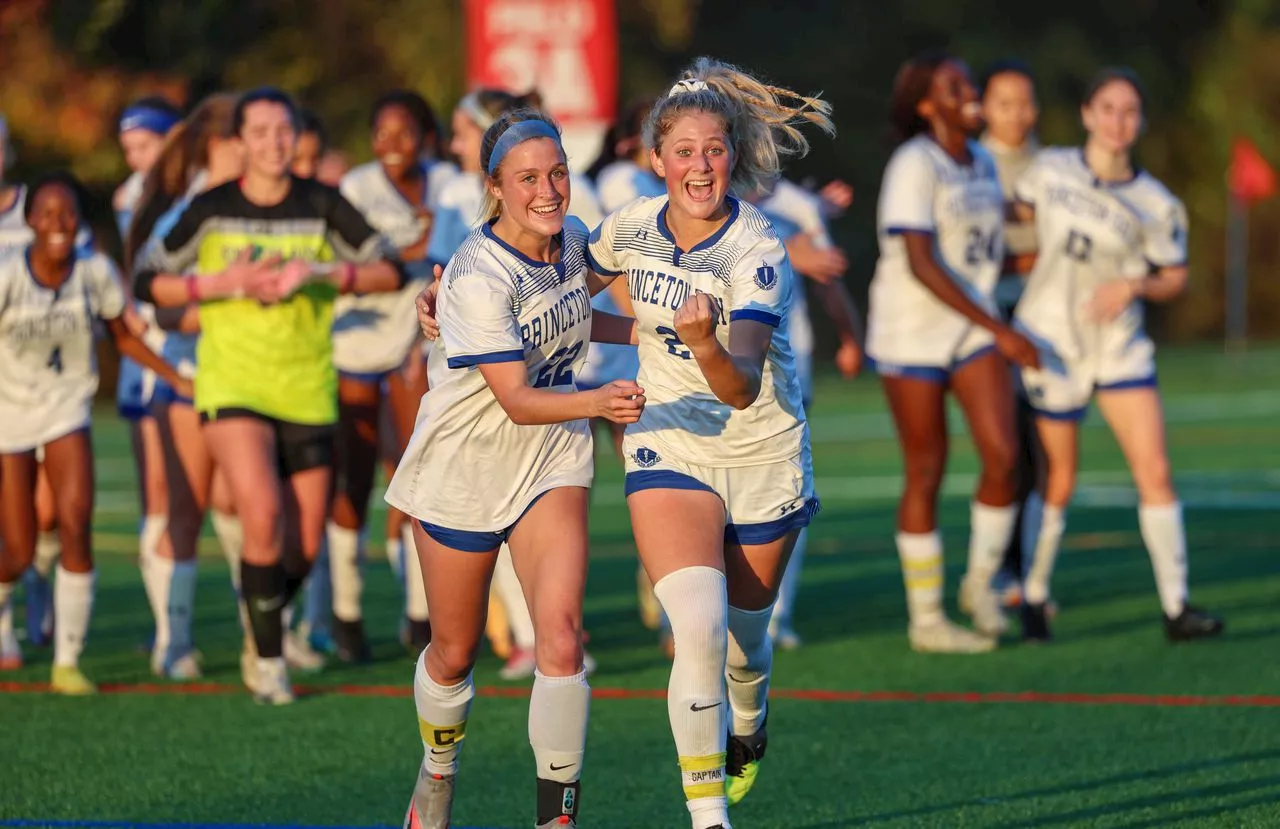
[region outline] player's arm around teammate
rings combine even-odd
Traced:
[[[4,542],[0,560],[0,613],[8,603],[13,585],[33,560],[36,538],[36,449],[44,448],[44,465],[52,491],[62,552],[54,589],[55,645],[52,690],[73,695],[93,693],[94,687],[79,670],[78,661],[88,630],[94,591],[94,564],[91,546],[91,522],[94,498],[93,454],[89,433],[91,405],[98,386],[93,324],[102,320],[118,351],[189,392],[191,386],[135,335],[123,319],[126,297],[116,269],[104,255],[76,253],[74,239],[81,220],[82,188],[74,178],[59,172],[31,186],[23,212],[35,238],[22,254],[8,257],[0,272],[0,338],[6,350],[0,361],[0,402],[5,426],[0,441],[0,530]],[[0,658],[19,659],[14,642],[0,642]]]
[[[458,755],[474,690],[471,675],[484,627],[491,578],[501,544],[506,540],[535,628],[536,671],[529,712],[529,732],[537,766],[537,826],[575,825],[590,693],[583,664],[581,629],[587,562],[587,491],[593,476],[592,444],[586,421],[593,416],[634,423],[644,407],[643,391],[632,381],[618,381],[592,391],[577,392],[573,377],[594,324],[586,278],[586,230],[579,221],[565,217],[570,195],[567,164],[557,128],[538,112],[521,110],[503,115],[483,136],[480,165],[486,171],[485,214],[491,218],[468,237],[438,281],[441,338],[433,354],[433,387],[424,398],[416,430],[387,493],[387,502],[416,519],[416,545],[432,618],[432,640],[418,660],[413,687],[425,755],[406,825],[443,829],[449,825]],[[600,323],[596,334],[631,340],[634,325]]]
[[[1127,69],[1102,71],[1090,85],[1080,112],[1087,135],[1083,149],[1059,148],[1038,160],[1017,184],[1021,215],[1034,217],[1042,246],[1016,321],[1035,336],[1045,353],[1043,370],[1023,369],[1023,384],[1033,409],[1046,466],[1041,521],[1025,589],[1024,617],[1030,637],[1049,638],[1045,606],[1050,597],[1049,582],[1065,525],[1066,508],[1075,488],[1079,449],[1079,424],[1091,399],[1095,399],[1127,462],[1138,492],[1140,531],[1152,563],[1167,636],[1172,641],[1217,635],[1223,628],[1222,620],[1188,604],[1185,526],[1171,474],[1152,343],[1144,328],[1142,302],[1168,302],[1181,294],[1187,282],[1185,207],[1163,185],[1133,163],[1131,152],[1142,128],[1144,99],[1137,77]]]

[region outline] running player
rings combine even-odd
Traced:
[[[1044,149],[1015,187],[1020,219],[1035,221],[1040,250],[1015,319],[1041,349],[1041,366],[1023,369],[1024,392],[1036,412],[1036,424],[1046,465],[1043,501],[1032,565],[1024,586],[1024,634],[1031,639],[1049,639],[1045,605],[1051,595],[1049,585],[1077,472],[1079,422],[1094,399],[1127,461],[1138,491],[1140,531],[1153,567],[1167,638],[1176,641],[1219,635],[1223,621],[1188,603],[1186,544],[1182,510],[1172,483],[1152,345],[1144,329],[1144,302],[1168,302],[1181,294],[1187,282],[1186,250],[1187,216],[1184,205],[1150,174],[1134,165],[1131,152],[1143,126],[1145,97],[1136,75],[1128,69],[1105,69],[1090,82],[1080,111],[1087,137],[1083,148]]]
[[[771,222],[785,245],[795,273],[811,280],[824,308],[834,323],[840,344],[835,356],[836,366],[847,379],[855,378],[862,364],[861,327],[856,307],[842,279],[848,267],[848,257],[832,242],[827,226],[828,207],[823,198],[785,179],[780,179],[769,193],[754,195],[752,200]],[[792,626],[792,614],[807,542],[806,528],[800,531],[787,565],[770,621],[770,634],[776,646],[784,650],[796,650],[803,642]],[[813,359],[814,335],[803,283],[798,281],[790,312],[790,341],[806,409],[810,406],[813,392]]]
[[[503,116],[485,132],[479,160],[488,177],[483,212],[489,217],[452,258],[441,280],[439,313],[443,336],[431,356],[434,387],[423,399],[418,425],[386,497],[389,503],[418,519],[417,548],[433,618],[433,640],[417,661],[414,692],[425,756],[404,826],[447,829],[459,756],[474,691],[471,674],[483,629],[490,580],[502,541],[507,541],[534,619],[537,665],[529,712],[529,733],[537,768],[537,827],[576,826],[590,694],[582,653],[581,620],[587,565],[587,491],[593,476],[592,443],[586,420],[594,415],[634,423],[644,406],[643,390],[624,380],[593,391],[576,392],[573,378],[589,335],[628,341],[634,336],[633,320],[592,315],[587,285],[586,230],[579,220],[565,218],[570,198],[569,172],[557,127],[539,112],[520,110]]]
[[[233,587],[238,595],[242,533],[224,476],[215,472],[191,398],[177,394],[173,387],[161,380],[152,398],[152,413],[159,425],[169,486],[168,542],[160,544],[153,559],[143,562],[144,585],[156,622],[156,635],[152,650],[152,670],[157,676],[189,681],[201,676],[192,636],[198,540],[208,508],[213,506],[212,523],[230,567]],[[145,184],[125,245],[125,262],[130,266],[146,257],[144,246],[159,243],[170,231],[195,195],[241,176],[244,171],[243,148],[233,129],[234,95],[215,95],[201,102],[183,122],[173,128]],[[161,354],[183,377],[194,378],[199,324],[197,306],[157,309],[156,324],[167,331]]]
[[[355,168],[344,177],[340,190],[374,228],[394,243],[414,279],[397,293],[341,297],[335,305],[334,360],[339,372],[339,424],[335,449],[335,495],[327,533],[335,644],[338,657],[347,662],[367,662],[371,655],[363,624],[362,536],[366,525],[379,452],[379,413],[385,401],[391,410],[396,445],[401,451],[412,433],[419,400],[426,391],[426,375],[415,317],[414,298],[431,274],[425,261],[433,214],[441,191],[456,172],[452,165],[424,159],[425,151],[437,143],[437,119],[429,104],[416,92],[396,89],[374,102],[369,120],[375,161]],[[412,571],[406,582],[408,639],[415,655],[431,638],[424,597],[411,595],[421,591],[421,579]],[[412,541],[411,528],[404,524],[404,543]]]
[[[604,283],[624,274],[639,326],[640,384],[653,394],[643,417],[624,437],[627,498],[639,554],[671,623],[675,646],[667,703],[693,829],[729,828],[727,809],[751,788],[766,746],[766,701],[772,651],[767,629],[772,605],[795,538],[817,510],[804,410],[788,338],[788,313],[796,287],[785,248],[759,210],[729,194],[767,189],[777,179],[780,157],[804,155],[809,145],[797,126],[808,121],[833,134],[828,103],[766,85],[732,66],[701,57],[653,108],[644,128],[653,168],[667,183],[665,196],[636,200],[607,218],[588,246],[594,272]]]
[[[51,686],[55,693],[80,695],[96,691],[77,665],[89,627],[94,589],[94,570],[90,529],[94,495],[93,458],[89,430],[92,403],[99,381],[95,356],[94,325],[101,320],[121,354],[128,355],[189,394],[192,387],[139,340],[122,320],[126,297],[118,272],[104,254],[81,255],[74,244],[82,213],[83,189],[73,177],[59,172],[32,185],[22,211],[35,237],[22,254],[6,257],[0,266],[0,408],[5,426],[0,432],[0,533],[4,541],[0,559],[0,614],[5,613],[15,582],[32,562],[36,541],[36,448],[41,448],[56,504],[62,556],[54,583],[55,647]],[[0,642],[0,659],[9,667],[20,664],[21,656],[11,634]]]
[[[992,297],[1002,261],[1003,201],[991,156],[968,136],[980,125],[980,106],[965,64],[944,54],[930,53],[907,62],[897,74],[892,97],[892,120],[901,140],[885,171],[878,207],[879,258],[871,286],[866,355],[882,379],[904,456],[905,486],[898,513],[897,543],[907,595],[910,646],[924,652],[975,652],[991,650],[1007,625],[991,585],[1016,523],[1016,443],[1013,420],[1014,396],[1007,358],[1022,365],[1037,364],[1035,345],[1001,321]],[[971,509],[969,568],[962,590],[973,613],[977,633],[951,623],[943,613],[943,544],[937,528],[937,498],[946,465],[948,438],[945,397],[951,391],[964,412],[983,467]]]
[[[319,183],[293,177],[289,170],[298,129],[297,111],[287,94],[263,87],[240,96],[233,113],[233,126],[246,151],[245,176],[195,196],[170,233],[148,255],[134,287],[139,298],[164,308],[199,303],[201,335],[197,351],[195,405],[213,461],[226,475],[244,532],[240,580],[258,657],[250,689],[261,703],[286,704],[294,699],[283,654],[283,611],[297,593],[322,543],[330,497],[334,424],[337,418],[337,379],[332,360],[332,313],[337,293],[396,291],[404,282],[393,249],[338,192]]]
[[[1013,201],[1013,185],[1031,164],[1040,148],[1035,132],[1038,110],[1034,79],[1029,66],[1017,60],[996,61],[989,69],[982,87],[982,107],[986,129],[980,140],[993,159],[1006,201]],[[1019,459],[1018,521],[1006,552],[995,586],[1005,606],[1016,605],[1020,600],[1023,560],[1022,532],[1026,500],[1035,489],[1035,433],[1032,413],[1024,397],[1018,395],[1016,421],[1020,448]],[[996,289],[996,301],[1005,320],[1011,319],[1025,284],[1026,277],[1035,261],[1036,242],[1034,224],[1009,220],[1004,227],[1005,257],[1003,271]]]

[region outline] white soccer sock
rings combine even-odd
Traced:
[[[211,515],[211,522],[216,536],[222,549],[230,570],[230,577],[234,592],[238,597],[241,593],[240,580],[240,561],[244,538],[242,525],[239,518],[233,514],[213,511]]]
[[[993,578],[999,568],[1016,527],[1018,508],[1016,504],[999,507],[972,501],[971,508],[970,541],[967,576],[989,590]]]
[[[694,829],[708,829],[718,824],[728,825],[725,779],[726,742],[729,718],[724,676],[728,647],[728,611],[725,575],[712,567],[700,566],[680,569],[663,577],[655,586],[655,593],[666,610],[676,646],[667,696],[669,717],[683,777],[683,786]]]
[[[95,573],[71,573],[58,566],[54,586],[55,626],[55,646],[54,665],[58,667],[76,667],[85,642],[91,615],[94,595]]]
[[[396,581],[403,584],[404,580],[404,560],[405,548],[402,539],[388,537],[385,542],[385,552],[388,563]]]
[[[425,667],[427,647],[418,658],[414,678],[414,697],[420,734],[424,747],[426,768],[431,774],[448,775],[457,774],[458,754],[464,739],[469,708],[475,694],[472,676],[453,686],[442,686],[430,679]]]
[[[362,606],[363,580],[361,566],[360,534],[358,530],[345,528],[331,521],[328,526],[328,554],[330,577],[332,588],[332,610],[335,617],[342,621],[357,621],[362,619]]]
[[[195,591],[198,574],[198,566],[195,560],[170,562],[170,579],[168,587],[167,618],[170,637],[168,655],[169,659],[177,659],[192,651],[194,647],[192,631]]]
[[[528,717],[529,740],[534,753],[538,778],[565,784],[577,782],[580,778],[585,750],[591,691],[584,671],[565,677],[548,677],[535,670],[535,677],[530,699]]]
[[[13,626],[13,608],[11,599],[15,583],[6,583],[0,582],[0,654],[15,654],[19,652],[19,646]]]
[[[1187,596],[1187,564],[1185,530],[1181,503],[1176,502],[1165,505],[1140,505],[1138,512],[1141,535],[1150,557],[1160,600],[1165,615],[1170,618],[1177,618],[1185,608]]]
[[[945,620],[942,603],[944,575],[941,535],[935,530],[928,533],[896,533],[895,540],[899,555],[907,597],[909,618],[911,626],[922,627],[940,623]]]
[[[732,714],[732,735],[746,737],[754,734],[764,725],[772,659],[772,640],[768,632],[771,609],[749,611],[729,606],[728,611],[728,626],[729,630],[726,675],[727,694]]]
[[[172,559],[161,558],[153,553],[149,558],[144,558],[143,579],[155,622],[155,637],[152,654],[167,654],[172,638],[170,624],[169,606],[175,563]]]
[[[534,627],[524,594],[515,570],[508,545],[504,543],[501,547],[496,561],[492,584],[499,600],[503,605],[515,647],[524,650],[533,650],[535,642]]]
[[[35,554],[32,567],[41,578],[47,579],[51,576],[55,565],[61,553],[61,543],[59,533],[55,530],[38,533],[36,543]]]
[[[425,621],[429,619],[429,611],[422,574],[421,567],[413,537],[412,526],[406,523],[402,533],[404,546],[405,616],[412,621]]]
[[[1037,502],[1036,518],[1039,531],[1030,544],[1024,532],[1024,567],[1028,568],[1024,582],[1024,599],[1028,604],[1042,605],[1052,596],[1050,584],[1065,528],[1066,514],[1065,508],[1046,504],[1037,496],[1033,496]],[[1030,559],[1025,558],[1030,550]]]
[[[776,600],[772,612],[772,624],[781,627],[789,627],[791,623],[800,574],[807,545],[807,528],[803,528],[799,533],[783,575]],[[732,614],[729,619],[732,625]]]

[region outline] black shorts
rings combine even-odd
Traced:
[[[268,424],[272,429],[276,441],[277,467],[282,479],[315,468],[332,467],[334,456],[335,427],[331,425],[318,425],[302,424],[280,420],[246,408],[232,407],[199,413],[201,424],[233,418],[252,418]]]

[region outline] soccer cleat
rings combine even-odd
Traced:
[[[534,675],[536,665],[535,652],[531,649],[516,648],[499,672],[499,677],[504,680],[512,681],[530,678]]]
[[[640,617],[643,625],[650,630],[656,631],[662,626],[662,610],[661,605],[656,596],[652,585],[643,566],[637,568],[637,593]]]
[[[725,776],[727,801],[729,806],[736,805],[746,796],[753,786],[759,771],[759,765],[765,754],[767,743],[767,726],[763,724],[754,734],[743,737],[730,734],[727,741]]]
[[[153,654],[151,667],[154,676],[177,681],[190,681],[202,679],[201,661],[199,653],[194,649],[176,658],[170,659],[163,653]]]
[[[802,640],[789,623],[777,624],[770,622],[769,633],[776,649],[787,651],[793,651],[798,649],[804,644]]]
[[[922,653],[979,653],[994,650],[997,644],[995,639],[967,629],[944,618],[932,624],[926,625],[910,625],[909,630],[909,640],[913,650]]]
[[[1021,606],[1021,621],[1024,641],[1029,643],[1048,642],[1053,639],[1049,625],[1049,617],[1047,604],[1038,604],[1026,603]]]
[[[960,610],[972,618],[975,630],[990,637],[997,638],[1007,632],[1009,623],[1003,612],[999,597],[989,584],[982,584],[970,576],[966,576],[961,583],[958,600]]]
[[[20,645],[16,636],[11,629],[6,629],[3,635],[0,635],[0,671],[17,670],[23,667],[24,663]]]
[[[254,692],[254,701],[261,705],[287,705],[296,701],[289,677],[286,660],[282,658],[257,659],[257,675]]]
[[[372,654],[370,645],[365,633],[362,620],[348,621],[334,618],[333,631],[334,652],[340,661],[350,664],[366,664],[372,661]]]
[[[449,829],[451,811],[454,794],[455,775],[435,775],[421,765],[418,778],[403,824],[403,829]]]
[[[577,825],[573,819],[566,815],[562,815],[550,821],[536,825],[535,829],[576,829]]]
[[[1165,617],[1164,622],[1166,637],[1171,642],[1191,641],[1196,639],[1216,637],[1222,633],[1225,625],[1221,618],[1210,614],[1200,608],[1187,604],[1180,615],[1176,617]]]
[[[1022,585],[1016,576],[1008,570],[999,570],[993,580],[992,587],[996,594],[1001,605],[1004,609],[1014,609],[1021,605],[1023,598]]]
[[[50,689],[53,693],[71,696],[86,696],[95,694],[97,690],[96,686],[84,676],[78,666],[56,666],[52,669]]]
[[[325,657],[311,648],[305,637],[295,632],[286,632],[283,637],[283,653],[285,661],[290,668],[305,673],[313,673],[322,670],[325,666]]]

